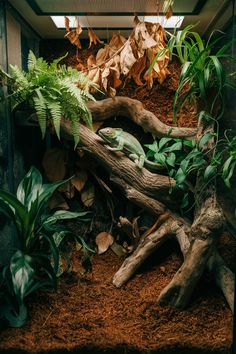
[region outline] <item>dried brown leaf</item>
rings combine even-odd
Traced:
[[[165,15],[166,19],[168,19],[173,16],[173,10],[172,6],[169,6],[169,7]]]
[[[91,184],[89,184],[85,186],[84,190],[82,190],[81,195],[81,200],[86,207],[91,207],[93,204],[95,199],[95,195],[94,186]]]
[[[113,236],[110,233],[106,232],[101,232],[96,236],[96,240],[95,241],[98,248],[98,254],[102,254],[106,252],[111,245],[113,244],[114,240]]]
[[[69,27],[70,21],[69,19],[66,15],[64,18],[66,31],[69,32],[70,30],[70,25]]]
[[[82,33],[82,29],[79,22],[79,18],[77,16],[77,28],[75,30],[78,37],[80,37],[78,36]]]
[[[144,56],[139,59],[139,60],[134,63],[130,70],[128,77],[132,77],[137,85],[139,86],[143,85],[143,82],[142,82],[140,77],[146,66],[146,56]]]
[[[93,122],[93,131],[96,132],[101,128],[104,122],[100,121],[102,122],[96,121],[98,122]]]
[[[72,185],[80,192],[84,187],[87,181],[88,177],[87,172],[84,170],[78,170],[75,175],[71,180]]]
[[[60,192],[65,194],[65,195],[68,199],[72,199],[74,197],[75,193],[75,189],[73,185],[72,186],[71,181],[68,181],[58,188],[58,192],[59,190]]]
[[[43,158],[42,165],[43,167],[48,180],[51,182],[54,182],[63,179],[65,176],[66,171],[65,166],[65,155],[66,157],[65,151],[59,148],[54,148],[47,150]]]
[[[69,206],[66,202],[62,195],[57,191],[55,191],[49,201],[49,208],[52,209],[60,209],[69,210]]]
[[[89,45],[89,49],[92,45],[93,44],[97,45],[96,44],[98,43],[103,44],[104,42],[100,40],[93,30],[92,28],[88,28],[88,34],[90,42]]]
[[[66,33],[64,37],[68,39],[69,39],[70,42],[78,48],[80,49],[82,48],[81,43],[79,39],[79,37],[75,29],[72,30]]]
[[[110,48],[114,50],[114,49],[118,50],[119,49],[126,43],[127,39],[121,35],[119,34],[113,33],[112,36],[111,40],[108,45],[109,47]]]

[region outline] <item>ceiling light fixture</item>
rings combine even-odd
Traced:
[[[65,28],[65,17],[63,16],[50,16],[52,20],[58,29],[59,28]],[[73,16],[67,16],[69,19],[70,23],[70,27],[72,28],[76,28],[78,23],[77,18],[79,17]],[[85,28],[89,27],[86,17],[82,16],[80,16],[79,19],[79,23],[82,28],[85,27]]]
[[[144,21],[146,22],[159,23],[165,28],[178,28],[181,26],[184,19],[184,16],[172,16],[168,19],[167,20],[165,16],[161,16],[144,16]]]
[[[161,24],[164,28],[179,28],[183,22],[184,16],[173,16],[168,19],[167,20],[165,16],[145,16],[144,15],[143,20],[147,22],[157,23],[157,22]],[[53,21],[57,28],[65,29],[65,23],[64,16],[51,16],[52,21]],[[79,23],[82,28],[86,28],[90,27],[87,16],[79,16],[79,21]],[[69,18],[70,22],[70,28],[76,28],[77,26],[77,19],[78,17],[74,16],[66,16]],[[114,27],[118,28],[118,22],[113,19],[117,19],[118,18],[114,16],[112,21],[112,16],[109,16],[109,22],[108,27],[110,28]],[[133,17],[129,16],[126,20],[126,25],[120,25],[120,28],[124,27],[133,26]],[[91,22],[91,26],[94,28],[98,28],[102,26],[98,25],[93,25],[92,17],[90,17]],[[98,20],[99,16],[94,16]],[[124,15],[123,20],[126,18]]]

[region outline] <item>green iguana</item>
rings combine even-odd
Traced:
[[[110,145],[105,145],[109,150],[114,151],[123,151],[141,170],[144,166],[151,170],[158,170],[163,169],[163,166],[150,161],[147,159],[144,151],[140,143],[135,137],[119,128],[114,128],[109,127],[98,130],[98,134],[103,140]]]

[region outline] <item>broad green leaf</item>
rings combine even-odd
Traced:
[[[20,202],[26,206],[29,211],[30,209],[32,201],[33,203],[37,198],[39,193],[40,193],[42,186],[42,177],[40,173],[35,167],[31,167],[29,171],[20,183],[17,189],[17,198]]]
[[[182,170],[183,171],[185,172],[183,173],[187,173],[187,169],[189,165],[190,161],[191,160],[185,159],[181,161],[180,166]]]
[[[188,193],[184,193],[184,196],[181,202],[181,207],[182,209],[186,208],[189,204],[189,193],[187,192]]]
[[[32,257],[23,253],[23,252],[19,250],[11,257],[10,266],[10,270],[12,275],[12,279],[15,295],[22,301],[24,298],[27,291],[30,287],[33,281],[33,279],[35,272],[32,266]]]
[[[188,140],[184,139],[183,141],[183,145],[187,146],[191,148],[193,148],[195,145],[195,141],[193,140]]]
[[[27,308],[23,302],[19,304],[18,303],[18,307],[16,310],[16,305],[11,302],[7,302],[9,303],[6,303],[0,307],[1,315],[5,317],[7,321],[9,326],[12,327],[18,328],[23,326],[26,322],[28,315]]]
[[[166,161],[166,157],[165,154],[161,153],[156,153],[154,156],[156,164],[157,163],[163,165],[165,165]]]
[[[86,221],[90,220],[89,216],[91,216],[91,213],[89,212],[70,212],[66,210],[60,210],[58,211],[57,211],[52,215],[47,218],[43,223],[44,225],[50,223],[54,223],[59,220],[71,219],[79,217]],[[87,218],[84,218],[84,216],[87,216]]]
[[[228,174],[226,178],[224,178],[224,181],[227,187],[229,188],[231,187],[230,183],[230,179],[232,178],[235,168],[236,164],[236,161],[234,161],[230,166],[228,170]]]
[[[44,238],[48,241],[53,258],[54,262],[54,270],[56,274],[58,270],[59,260],[59,252],[57,247],[54,241],[54,239],[52,235],[48,234],[43,234]]]
[[[204,146],[209,140],[215,136],[215,133],[214,133],[210,131],[210,132],[205,133],[201,138],[198,144],[198,145],[200,149],[204,147]]]
[[[169,142],[173,140],[173,138],[163,137],[165,138],[160,139],[159,144],[159,150],[161,150],[163,146],[164,146]]]
[[[205,169],[204,176],[204,180],[208,181],[209,180],[214,176],[216,175],[217,171],[217,166],[211,165],[210,165]]]
[[[182,142],[180,141],[181,142],[177,142],[172,145],[168,147],[163,149],[163,152],[171,152],[178,151],[182,149]]]
[[[145,144],[144,146],[146,147],[153,152],[155,152],[155,153],[159,151],[159,149],[157,141],[156,140],[152,143],[154,144]]]
[[[174,167],[175,165],[176,159],[176,155],[172,152],[167,156],[166,161],[166,162],[169,166]]]
[[[187,177],[185,172],[180,168],[177,170],[177,172],[174,178],[175,178],[177,184],[180,184],[184,182],[186,178]]]
[[[5,190],[1,189],[0,190],[0,203],[2,208],[2,212],[4,210],[9,213],[9,217],[13,217],[13,214],[11,214],[8,207],[8,212],[7,210],[7,204],[11,208],[14,214],[13,223],[14,222],[15,223],[19,233],[21,234],[20,237],[22,237],[25,232],[27,232],[28,223],[28,219],[29,219],[27,210],[25,206],[20,202],[18,200],[13,194]]]

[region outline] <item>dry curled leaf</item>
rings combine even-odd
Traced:
[[[69,32],[70,30],[70,26],[69,28],[70,21],[68,17],[66,15],[64,18],[66,31]]]
[[[42,165],[43,167],[48,180],[51,182],[56,182],[54,181],[62,180],[65,176],[66,172],[65,165],[65,158],[66,154],[64,150],[59,148],[53,148],[46,151],[43,158]]]
[[[75,189],[73,185],[72,185],[70,180],[68,181],[58,188],[58,192],[59,191],[65,195],[68,199],[72,199],[74,197],[75,193]]]
[[[88,28],[88,34],[90,42],[89,45],[89,49],[92,45],[93,44],[97,45],[96,44],[98,43],[103,44],[104,42],[100,40],[93,30],[92,28]]]
[[[86,207],[91,207],[93,204],[95,199],[95,195],[94,186],[91,184],[89,184],[82,190],[81,195],[81,200]]]
[[[79,23],[79,19],[77,17],[77,27],[74,29],[70,29],[69,22],[70,24],[69,18],[67,17],[65,17],[65,25],[67,33],[66,33],[64,37],[66,38],[74,45],[78,48],[80,49],[82,48],[81,43],[79,39],[80,34],[82,33],[82,29]]]
[[[97,235],[95,240],[98,250],[98,254],[102,254],[106,252],[111,245],[113,244],[114,240],[113,236],[110,233],[106,232],[102,232]]]
[[[84,187],[87,181],[88,177],[87,172],[84,170],[78,170],[75,175],[71,180],[71,184],[80,192]]]
[[[55,191],[49,201],[49,205],[48,205],[50,209],[61,209],[68,210],[70,209],[69,206],[61,194],[57,191]]]

